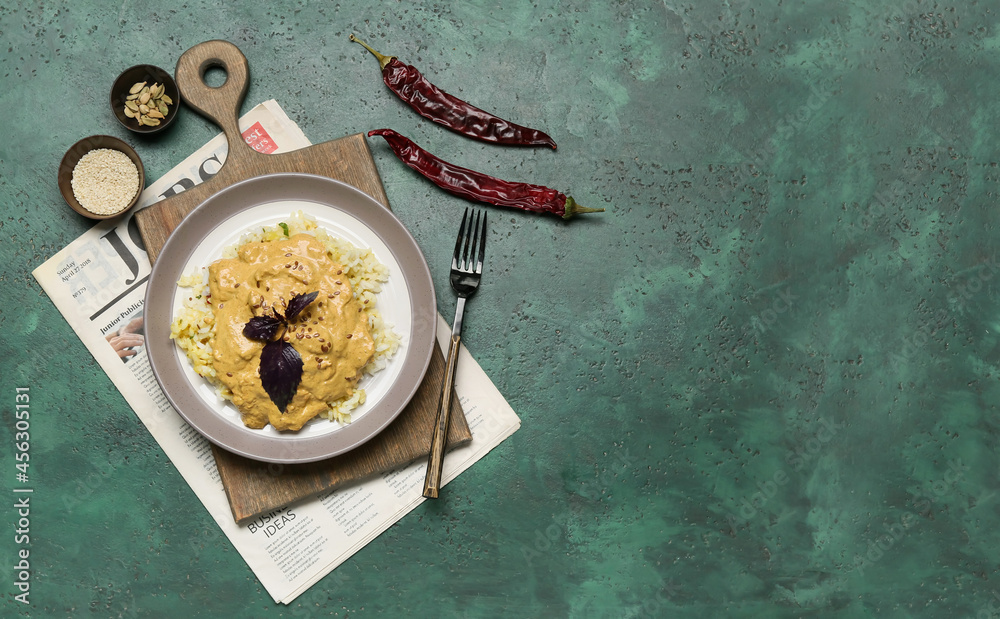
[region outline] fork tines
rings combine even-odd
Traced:
[[[452,263],[452,269],[470,273],[481,274],[485,255],[486,225],[486,213],[482,211],[474,211],[472,219],[467,220],[470,211],[467,207],[461,222]],[[475,266],[471,265],[474,258],[476,262]]]

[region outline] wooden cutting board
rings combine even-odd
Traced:
[[[178,61],[175,78],[184,103],[220,126],[228,141],[228,155],[219,172],[203,183],[136,212],[136,219],[152,263],[157,258],[169,235],[187,214],[213,194],[237,182],[266,174],[297,172],[324,176],[350,184],[389,208],[389,203],[363,134],[356,134],[283,154],[262,154],[244,144],[237,121],[249,83],[248,60],[234,44],[219,40],[202,43],[185,52]],[[216,461],[236,523],[242,524],[256,516],[322,492],[406,465],[428,454],[444,370],[443,354],[435,348],[427,375],[408,406],[387,429],[361,447],[329,460],[309,464],[277,465],[254,461],[213,446]],[[449,449],[469,442],[473,439],[462,409],[453,410],[449,439]],[[218,66],[227,72],[227,81],[220,87],[209,87],[202,78],[206,70]]]

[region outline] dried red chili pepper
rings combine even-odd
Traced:
[[[569,220],[574,214],[605,211],[579,205],[573,198],[557,191],[543,186],[503,180],[449,163],[424,150],[407,138],[390,129],[368,131],[368,136],[382,136],[398,158],[404,163],[446,191],[462,197],[499,206],[507,206],[539,213],[551,213]]]
[[[377,58],[381,67],[385,84],[396,94],[422,116],[464,135],[489,142],[511,145],[534,146],[547,145],[556,150],[555,141],[544,132],[510,122],[474,106],[442,90],[429,81],[414,67],[403,63],[394,56],[382,55],[352,34],[350,40],[361,44]]]

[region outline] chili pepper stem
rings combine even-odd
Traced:
[[[380,68],[384,70],[387,64],[395,57],[393,56],[386,56],[378,52],[363,41],[359,39],[353,34],[351,34],[348,40],[358,43],[364,47],[376,57],[380,64]]]
[[[565,206],[565,213],[562,217],[565,219],[570,219],[574,214],[584,213],[603,212],[606,210],[602,208],[593,208],[585,207],[576,202],[572,197],[567,196]]]

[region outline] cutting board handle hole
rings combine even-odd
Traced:
[[[220,88],[225,85],[228,80],[228,73],[222,63],[216,64],[209,64],[203,67],[201,73],[201,77],[205,84],[212,88]]]

